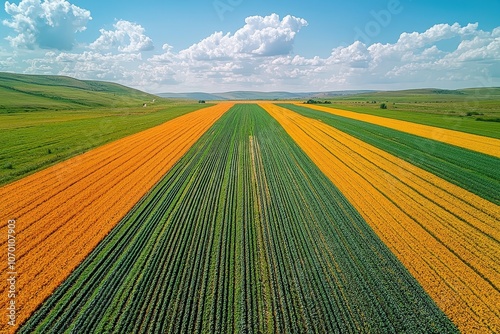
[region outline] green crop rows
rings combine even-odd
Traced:
[[[500,178],[499,159],[494,157],[437,141],[416,136],[369,123],[346,118],[315,110],[304,107],[288,104],[283,104],[282,106],[308,117],[321,120],[325,123],[376,147],[411,163],[467,190],[496,204],[500,204]]]
[[[395,257],[379,239],[342,195],[296,145],[280,126],[263,110],[255,105],[237,105],[222,117],[136,206],[21,328],[20,333],[108,332],[119,333],[221,333],[225,332],[334,333],[449,333],[457,330]]]

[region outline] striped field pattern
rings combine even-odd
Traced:
[[[1,331],[25,333],[491,333],[500,332],[500,171],[500,140],[325,107],[253,101],[249,103],[222,103],[183,115],[151,129],[101,147],[0,188],[0,221],[4,230],[9,219],[17,220],[18,319],[16,328],[1,323]],[[7,304],[7,287],[1,287],[2,303]]]
[[[498,306],[500,302],[500,274],[498,266],[500,255],[499,206],[416,167],[400,159],[361,141],[319,121],[302,116],[284,108],[269,104],[263,106],[274,117],[275,117],[296,142],[343,193],[384,241],[412,273],[445,312],[464,332],[479,331],[500,331],[500,314]]]
[[[351,118],[379,125],[401,131],[447,143],[500,158],[500,139],[490,138],[477,135],[465,133],[447,129],[440,128],[393,119],[378,116],[363,114],[331,108],[312,105],[310,108],[330,113],[344,117]]]
[[[324,333],[377,332],[449,333],[457,331],[416,281],[375,234],[343,196],[264,110],[254,105],[240,105],[227,112],[98,247],[28,322],[20,332],[60,333],[68,331],[132,333],[205,333],[262,332],[293,333],[320,332]]]
[[[16,219],[18,244],[16,268],[19,275],[16,286],[18,293],[17,300],[17,321],[22,322],[30,315],[98,244],[142,197],[174,164],[190,147],[231,105],[223,104],[206,109],[202,109],[174,119],[164,124],[103,146],[0,188],[0,221],[2,230],[6,230],[6,223],[11,219]],[[7,304],[7,286],[2,285],[0,291],[2,306]],[[1,240],[1,247],[6,247],[7,238]],[[2,322],[2,329],[12,329]]]

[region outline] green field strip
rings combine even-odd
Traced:
[[[0,114],[0,121],[3,128],[0,133],[0,186],[21,178],[69,158],[110,142],[161,124],[177,117],[210,105],[186,104],[160,108],[153,112],[142,112],[135,110],[136,114],[131,114],[132,110],[125,112],[100,111],[88,112],[46,112],[6,114]],[[55,122],[50,120],[56,118]]]
[[[394,104],[387,102],[388,109],[381,109],[379,103],[387,101],[385,99],[381,100],[376,104],[365,103],[358,101],[362,106],[352,102],[344,103],[322,104],[322,106],[365,114],[389,118],[446,129],[464,132],[477,135],[500,139],[500,126],[499,122],[493,122],[479,121],[483,118],[498,119],[500,115],[499,110],[500,104],[497,96],[492,96],[490,100],[483,101],[478,100],[474,97],[469,101],[425,102],[421,101],[415,102],[409,97],[404,98],[407,102],[398,102]],[[470,117],[464,116],[469,112],[479,112],[479,116]],[[436,96],[429,96],[424,100],[428,101]],[[479,94],[477,98],[481,98]]]
[[[319,170],[270,115],[256,105],[237,105],[221,117],[147,195],[133,209],[20,329],[19,333],[111,332],[116,333],[231,333],[235,332],[288,333],[316,332],[321,333],[457,333],[455,327],[337,189]]]
[[[500,162],[498,158],[451,145],[364,122],[338,116],[300,106],[288,104],[280,104],[281,106],[313,119],[317,119],[335,128],[402,159],[414,165],[438,176],[500,206],[500,171],[498,167]]]

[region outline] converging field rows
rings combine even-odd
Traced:
[[[0,188],[0,226],[3,230],[10,219],[17,219],[17,272],[22,273],[18,278],[17,323],[22,323],[40,304],[98,244],[130,210],[177,161],[219,117],[231,108],[232,104],[221,104],[199,110],[174,119],[164,124],[111,143],[86,153]],[[7,296],[2,285],[1,301],[5,306]],[[0,247],[4,247],[7,240],[2,238]]]
[[[279,122],[298,144],[343,193],[383,240],[392,250],[457,326],[465,332],[496,332],[500,330],[500,275],[498,268],[500,257],[500,207],[441,179],[404,161],[321,122],[271,104],[264,104],[264,108]]]
[[[398,155],[416,135],[464,147],[451,152],[474,150],[484,152],[480,168],[467,170],[470,181],[485,184],[499,176],[485,177],[485,172],[495,161],[497,141],[411,123],[411,131],[405,123],[317,106],[310,108],[415,134],[403,136],[366,126],[353,135],[361,122],[350,121],[336,128],[339,118],[322,118],[319,112],[293,106],[281,107],[269,102],[245,104],[222,103],[183,115],[156,127],[105,145],[1,188],[0,229],[15,224],[16,299],[17,325],[20,333],[107,332],[187,332],[338,333],[411,332],[419,333],[500,332],[500,229],[500,207],[496,204],[497,194],[481,196],[490,186],[460,187],[467,177],[453,178],[453,172],[440,172],[457,161],[429,155],[429,162],[420,167]],[[0,301],[7,305],[7,287],[2,287]],[[384,136],[399,139],[389,143]],[[6,248],[8,240],[3,239],[0,246]],[[368,138],[377,131],[377,139]]]
[[[255,105],[237,105],[220,118],[171,170],[115,228],[22,327],[20,333],[59,333],[72,331],[122,333],[382,333],[456,333],[456,328],[399,261],[376,235],[338,189],[330,182],[269,114]]]

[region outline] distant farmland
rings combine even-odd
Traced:
[[[0,226],[6,235],[8,221],[16,221],[16,324],[1,323],[1,331],[25,333],[176,333],[308,333],[500,333],[500,140],[493,134],[500,123],[480,121],[443,112],[402,111],[394,106],[417,97],[386,94],[383,99],[401,99],[384,111],[358,99],[381,96],[376,93],[334,99],[327,105],[296,103],[251,103],[202,105],[162,100],[148,110],[135,104],[146,97],[135,92],[114,110],[72,103],[68,90],[60,88],[66,98],[58,110],[0,112],[5,143],[0,159],[14,162],[2,169],[5,179],[0,190]],[[71,129],[86,129],[100,118],[112,119],[113,129],[83,150]],[[65,80],[80,89],[101,87],[104,101],[123,88]],[[35,140],[48,127],[59,136],[56,143]],[[483,117],[496,117],[489,101],[481,101]],[[29,80],[8,94],[36,90]],[[47,162],[44,156],[65,145],[65,153]],[[8,305],[8,286],[1,285],[2,304]],[[31,165],[27,148],[37,149],[36,164]],[[47,96],[36,95],[35,100],[44,105]],[[30,122],[35,132],[21,126],[22,122]],[[7,237],[0,242],[7,249]],[[459,127],[452,119],[464,121]]]
[[[94,331],[141,332],[233,332],[245,329],[252,332],[306,332],[314,329],[325,333],[366,331],[375,333],[391,327],[392,331],[454,332],[454,327],[402,265],[390,252],[338,190],[333,186],[266,112],[255,105],[240,105],[230,110],[189,152],[76,270],[31,318],[21,332],[62,332],[80,328]]]

